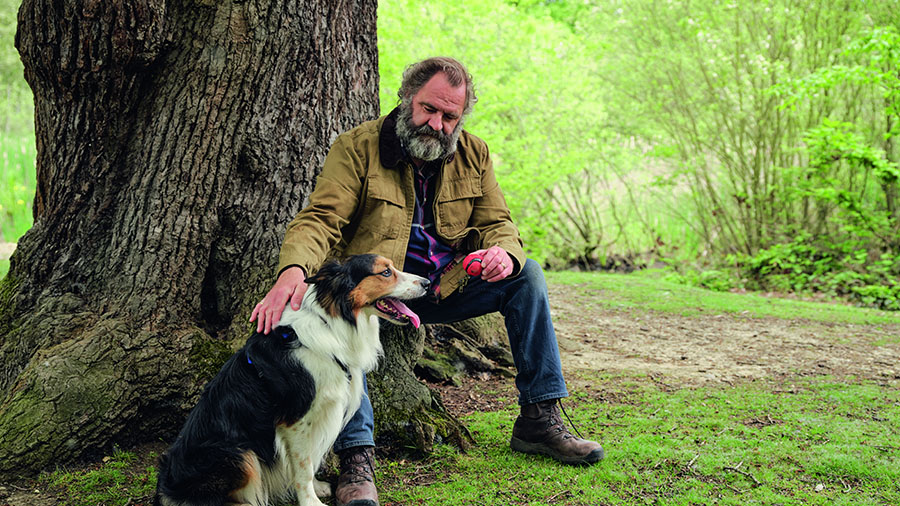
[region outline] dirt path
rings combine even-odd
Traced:
[[[563,285],[550,285],[551,308],[558,338],[564,370],[570,390],[597,390],[599,385],[587,385],[580,372],[594,371],[616,375],[647,375],[660,384],[673,388],[713,385],[731,386],[753,380],[789,380],[796,377],[829,375],[838,379],[847,377],[896,384],[900,383],[900,314],[896,325],[859,325],[816,322],[798,319],[760,318],[730,314],[686,317],[647,310],[607,309],[597,298],[578,287]],[[507,378],[465,378],[461,387],[439,386],[445,407],[457,414],[501,409],[516,401],[513,383]]]
[[[696,316],[687,317],[640,310],[611,310],[603,308],[597,301],[569,286],[550,286],[551,303],[564,364],[567,369],[589,369],[613,373],[650,374],[676,386],[693,386],[716,382],[732,384],[739,381],[809,374],[882,380],[900,379],[900,324],[872,326],[724,315]]]

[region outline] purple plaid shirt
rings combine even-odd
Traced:
[[[435,190],[436,174],[440,170],[441,160],[424,164],[420,169],[414,166],[416,198],[413,220],[407,251],[404,270],[411,273],[426,277],[436,286],[440,276],[445,267],[454,259],[456,252],[452,247],[442,242],[438,237],[435,226],[433,201]]]

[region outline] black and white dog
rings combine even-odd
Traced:
[[[240,505],[265,506],[294,496],[298,505],[323,505],[316,495],[314,474],[339,432],[360,405],[364,374],[374,368],[381,353],[378,316],[396,323],[419,325],[419,318],[399,300],[424,296],[429,283],[427,279],[398,271],[386,257],[359,254],[341,263],[329,263],[307,281],[310,285],[298,312],[287,307],[278,326],[268,336],[256,332],[206,387],[197,406],[193,409],[174,444],[160,457],[156,506],[205,506]]]

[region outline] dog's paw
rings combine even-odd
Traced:
[[[327,482],[316,479],[314,479],[313,483],[316,496],[320,498],[328,498],[332,496],[332,491],[331,484]]]

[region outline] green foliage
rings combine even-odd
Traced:
[[[34,162],[36,154],[33,126],[34,116],[31,90],[23,79],[23,66],[14,45],[16,18],[20,0],[0,0],[0,242],[15,242],[31,227],[32,221],[31,205],[35,190],[35,173]],[[8,260],[0,260],[0,276],[4,275],[8,267]]]
[[[900,218],[898,151],[894,143],[900,121],[900,79],[895,72],[900,60],[900,35],[894,27],[875,27],[858,35],[840,55],[845,60],[773,89],[789,108],[852,83],[868,89],[879,121],[867,124],[854,117],[853,122],[824,118],[820,124],[808,130],[803,138],[808,164],[783,169],[784,191],[781,198],[787,208],[796,211],[780,236],[781,240],[751,255],[740,257],[738,263],[761,288],[795,291],[816,291],[848,297],[860,304],[885,309],[900,310]]]
[[[693,233],[701,237],[705,247],[716,253],[739,252],[751,253],[770,244],[797,215],[795,208],[785,207],[782,168],[798,165],[798,148],[806,131],[828,114],[870,116],[872,103],[880,96],[863,83],[842,83],[833,93],[810,96],[787,115],[769,90],[772,84],[797,79],[831,64],[847,44],[847,37],[857,34],[869,23],[895,18],[887,6],[876,7],[867,2],[840,2],[777,0],[770,2],[650,2],[625,0],[598,4],[592,17],[611,31],[595,49],[611,84],[621,93],[619,102],[638,109],[641,120],[628,124],[655,147],[671,187],[650,187],[660,203],[676,216],[683,215],[684,200],[695,210],[689,216]],[[585,32],[594,31],[589,24],[582,25]]]
[[[134,453],[126,452],[116,449],[112,456],[105,458],[100,466],[96,469],[72,472],[64,470],[60,470],[41,476],[41,482],[55,490],[62,490],[63,500],[59,503],[66,506],[125,506],[132,503],[135,498],[149,500],[155,491],[157,471],[154,467],[138,470],[134,469],[137,457]]]
[[[16,28],[16,16],[21,0],[0,0],[0,93],[0,135],[9,134],[20,136],[33,135],[33,102],[31,91],[25,82],[23,76],[23,66],[14,45],[14,40]]]
[[[738,257],[737,263],[755,283],[750,288],[769,289],[784,292],[818,292],[847,298],[865,306],[888,310],[900,310],[900,255],[886,252],[878,255],[866,249],[863,241],[846,240],[839,242],[832,241],[829,236],[814,237],[808,234],[800,234],[795,240],[760,250],[756,255]]]
[[[8,137],[0,136],[0,241],[15,242],[31,227],[33,218],[32,205],[36,185],[35,172],[35,161],[36,151],[34,137]]]

